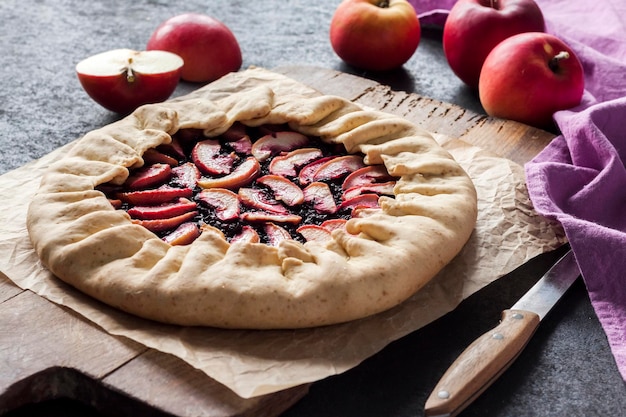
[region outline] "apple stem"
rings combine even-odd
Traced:
[[[389,6],[389,1],[387,0],[382,0],[377,3],[377,6],[381,8],[388,8]]]
[[[135,76],[133,72],[132,67],[133,60],[134,59],[130,58],[128,60],[128,65],[126,73],[127,78],[127,82],[132,83],[135,81]]]
[[[559,64],[561,60],[569,59],[570,55],[567,51],[561,51],[550,60],[548,64],[549,68],[554,72],[556,72],[559,68]]]

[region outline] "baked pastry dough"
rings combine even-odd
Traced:
[[[456,256],[471,235],[477,216],[476,192],[468,175],[428,132],[402,118],[363,107],[339,97],[323,95],[291,79],[258,67],[229,75],[185,97],[163,103],[143,106],[122,120],[89,133],[75,143],[67,155],[49,167],[28,210],[27,223],[30,238],[41,261],[57,277],[98,300],[135,315],[166,323],[252,329],[298,328],[333,324],[361,318],[394,307],[415,293]],[[384,164],[390,174],[398,178],[393,197],[380,196],[380,209],[364,209],[361,216],[350,219],[345,228],[333,231],[331,240],[324,242],[283,241],[277,248],[259,243],[228,243],[219,230],[209,227],[190,245],[173,247],[140,225],[134,224],[126,212],[114,209],[97,186],[109,182],[121,185],[129,175],[129,168],[141,166],[145,150],[171,141],[171,135],[182,128],[201,128],[207,136],[218,136],[237,121],[249,126],[287,123],[291,129],[335,143],[342,143],[349,153],[363,152],[365,164]]]

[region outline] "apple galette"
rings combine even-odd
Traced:
[[[173,324],[257,329],[310,327],[343,322],[378,313],[401,303],[434,277],[461,249],[474,229],[477,211],[476,194],[470,178],[428,132],[397,116],[368,109],[339,97],[324,95],[283,76],[258,68],[229,75],[187,96],[168,102],[144,106],[120,121],[91,132],[77,141],[66,155],[49,167],[29,208],[27,222],[30,238],[43,264],[59,278],[96,299],[137,316]]]

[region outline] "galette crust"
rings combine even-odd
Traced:
[[[143,106],[122,120],[91,132],[76,142],[67,155],[49,167],[28,210],[27,225],[31,241],[43,264],[60,279],[106,304],[141,317],[171,324],[258,329],[299,328],[332,324],[362,318],[396,306],[415,293],[457,255],[473,231],[477,213],[477,198],[471,179],[449,154],[435,142],[431,134],[402,118],[363,107],[339,97],[323,95],[291,79],[258,67],[229,75],[185,97],[163,103]],[[366,209],[362,217],[349,219],[345,230],[335,230],[330,241],[324,243],[284,241],[277,248],[259,243],[228,243],[219,230],[208,227],[196,241],[186,246],[171,246],[143,227],[132,223],[125,211],[115,210],[96,186],[111,181],[121,185],[129,174],[128,168],[142,166],[144,150],[172,141],[170,135],[183,128],[200,128],[211,137],[223,132],[236,121],[252,126],[288,123],[293,130],[345,145],[348,152],[364,152],[366,164],[384,164],[391,175],[400,177],[394,190],[395,198],[379,197],[382,210]]]

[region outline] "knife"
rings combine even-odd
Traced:
[[[509,309],[503,311],[499,325],[477,339],[456,359],[437,384],[425,403],[424,415],[428,417],[454,417],[464,409],[492,384],[512,363],[520,354],[538,327],[540,322],[579,276],[580,272],[571,248],[538,282]]]

